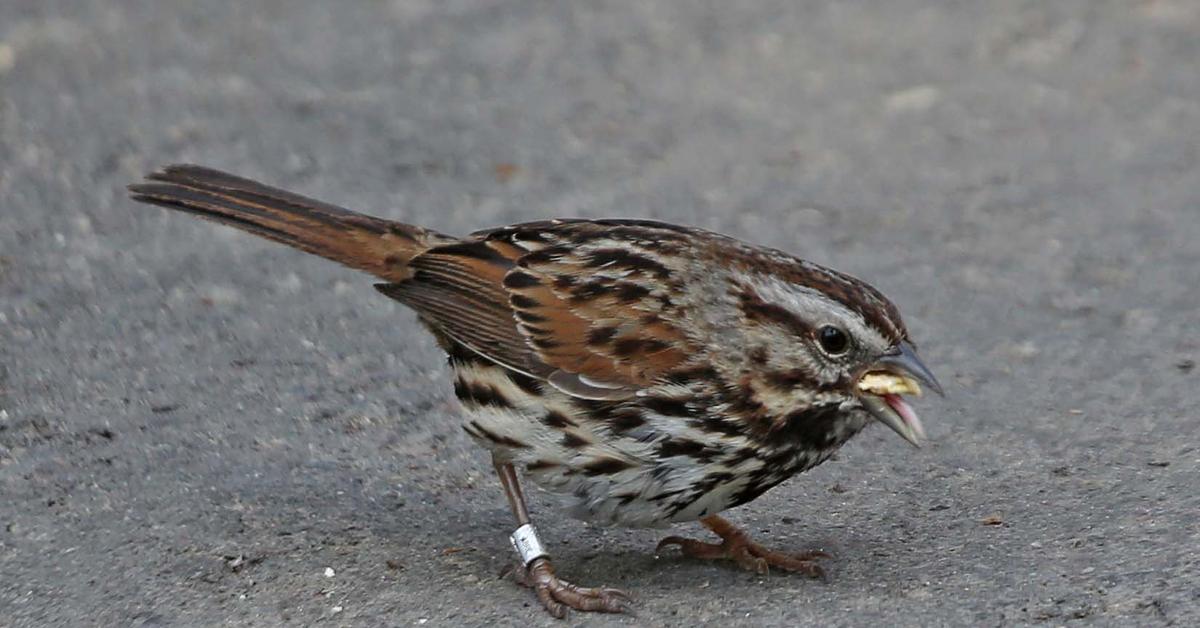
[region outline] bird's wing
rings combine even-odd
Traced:
[[[593,399],[617,399],[629,397],[658,380],[697,353],[679,324],[678,304],[672,298],[675,277],[672,250],[685,244],[687,232],[657,223],[626,221],[546,221],[512,226],[479,233],[463,243],[431,249],[411,260],[412,278],[404,282],[381,286],[381,291],[413,307],[427,323],[495,363],[540,378],[570,395]]]

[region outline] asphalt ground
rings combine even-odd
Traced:
[[[461,432],[443,358],[409,311],[375,293],[368,278],[264,241],[128,201],[123,186],[163,163],[190,161],[245,174],[357,209],[454,233],[549,216],[635,216],[701,225],[863,276],[895,300],[949,396],[918,403],[933,442],[916,451],[885,429],[869,429],[829,463],[728,514],[772,547],[829,549],[829,583],[773,574],[767,577],[652,553],[659,532],[596,528],[560,516],[538,495],[533,513],[566,578],[627,588],[638,596],[637,616],[572,616],[567,625],[1195,625],[1200,618],[1198,393],[1200,241],[1200,4],[1186,0],[1022,2],[750,2],[363,1],[7,0],[0,9],[0,626],[553,625],[529,594],[495,575],[510,561],[508,510],[484,454]]]

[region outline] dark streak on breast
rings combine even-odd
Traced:
[[[609,414],[606,421],[612,431],[618,434],[640,427],[646,422],[638,410],[631,408],[622,408]]]
[[[828,404],[797,410],[786,415],[770,436],[773,442],[787,445],[791,448],[798,448],[812,450],[822,450],[836,445],[834,423],[846,419],[835,404]]]
[[[572,432],[565,432],[561,441],[562,445],[570,449],[575,449],[582,448],[590,443],[586,440]]]
[[[455,380],[454,389],[456,395],[465,405],[479,407],[512,408],[513,404],[493,385],[484,383],[467,381],[460,377]]]
[[[586,463],[583,467],[585,474],[593,476],[598,475],[611,475],[633,467],[632,463],[612,457],[601,457]]]
[[[546,460],[539,459],[525,466],[527,472],[534,472],[547,470],[561,466],[558,463]]]
[[[566,415],[560,412],[551,410],[542,417],[542,422],[549,427],[557,428],[576,427],[578,424]]]
[[[695,408],[688,404],[686,400],[677,399],[665,397],[647,397],[641,401],[641,405],[646,408],[663,416],[686,417],[694,417],[698,414]]]
[[[472,421],[470,426],[473,431],[485,439],[490,441],[498,445],[519,449],[529,448],[526,444],[510,437],[497,434],[485,428],[477,422]]]
[[[505,369],[504,371],[507,376],[517,387],[530,396],[537,397],[541,395],[543,391],[543,385],[536,379],[527,375]]]
[[[684,456],[693,458],[703,463],[709,462],[719,454],[719,450],[694,440],[676,437],[664,440],[659,446],[657,452],[660,457]]]

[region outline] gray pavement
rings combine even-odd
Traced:
[[[454,232],[552,216],[639,216],[699,225],[793,252],[866,278],[896,300],[950,396],[918,403],[934,442],[917,452],[885,429],[868,430],[831,462],[729,513],[771,546],[832,550],[829,583],[652,556],[658,532],[600,529],[558,516],[538,497],[535,515],[567,577],[631,589],[639,598],[637,617],[572,616],[568,625],[1005,625],[1009,624],[1194,625],[1200,618],[1200,429],[1200,295],[1200,4],[1189,0],[1022,2],[585,2],[446,0],[372,1],[9,0],[0,8],[0,626],[552,625],[526,592],[494,577],[509,561],[509,515],[486,460],[460,430],[443,360],[410,312],[374,293],[368,278],[267,242],[127,201],[122,186],[158,165],[185,160],[239,172],[365,211]]]

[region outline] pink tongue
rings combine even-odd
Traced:
[[[902,419],[913,431],[919,438],[924,439],[925,435],[920,419],[912,408],[905,402],[901,396],[894,394],[885,394],[883,397],[885,401]]]

